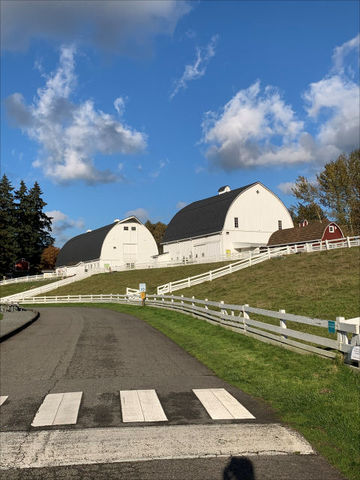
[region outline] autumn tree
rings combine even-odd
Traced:
[[[153,223],[152,223],[148,220],[145,224],[145,225],[152,234],[157,244],[159,251],[159,253],[162,253],[163,247],[160,245],[164,236],[167,225],[161,222]]]
[[[41,255],[40,266],[42,270],[46,269],[53,270],[55,269],[56,262],[58,254],[60,250],[60,249],[52,245],[50,245],[44,249]]]
[[[298,177],[292,192],[299,201],[297,205],[290,208],[294,221],[300,221],[305,218],[308,220],[320,220],[326,216],[335,221],[344,228],[345,232],[351,235],[360,234],[360,150],[356,150],[348,155],[340,155],[337,159],[326,164],[323,169],[316,177],[315,182],[310,182],[303,176]]]

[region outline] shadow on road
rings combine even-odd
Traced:
[[[224,470],[223,475],[223,480],[256,480],[255,478],[254,471],[252,463],[248,458],[244,457],[232,457],[230,461]]]

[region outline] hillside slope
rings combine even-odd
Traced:
[[[207,298],[211,300],[223,300],[228,303],[239,304],[247,303],[253,306],[277,310],[283,307],[287,312],[334,320],[335,316],[354,317],[360,315],[359,300],[360,285],[359,272],[360,248],[356,247],[349,249],[342,249],[316,253],[293,255],[267,261],[213,281],[175,292],[176,295],[194,296],[198,298]],[[173,281],[220,267],[222,263],[195,265],[163,269],[136,270],[116,273],[95,275],[85,280],[51,291],[47,295],[63,295],[119,293],[124,295],[126,287],[138,288],[140,282],[147,283],[148,293],[155,293],[157,285]]]
[[[360,280],[359,271],[360,247],[349,248],[308,254],[304,253],[273,259],[216,280],[175,292],[176,295],[193,296],[200,299],[207,298],[216,301],[224,300],[228,304],[248,304],[253,306],[275,310],[284,309],[289,313],[300,314],[315,317],[334,320],[336,316],[343,316],[349,318],[360,316]]]
[[[121,294],[126,294],[126,287],[139,288],[139,283],[146,283],[148,293],[156,293],[156,288],[159,284],[178,280],[180,278],[191,276],[203,273],[213,269],[220,268],[230,262],[217,262],[219,263],[201,264],[197,264],[184,266],[155,269],[133,270],[100,274],[97,274],[68,286],[61,287],[48,293],[47,295],[106,294],[106,293]]]

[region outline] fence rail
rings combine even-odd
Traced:
[[[356,246],[360,246],[360,236],[348,237],[343,239],[327,240],[322,242],[302,243],[291,245],[268,247],[263,247],[262,252],[253,255],[249,254],[249,257],[208,272],[161,285],[157,287],[157,294],[162,295],[203,283],[235,272],[248,267],[276,257],[304,252],[309,253],[318,251],[329,250],[340,248],[348,248]]]
[[[57,274],[55,271],[54,273],[50,273],[35,275],[27,276],[12,278],[0,281],[0,286],[5,285],[16,283],[24,283],[28,282],[39,281],[55,278],[61,278],[65,276],[64,274]]]
[[[236,305],[181,296],[148,295],[146,303],[150,306],[180,311],[233,330],[239,333],[254,337],[262,341],[275,344],[279,346],[295,348],[297,351],[314,353],[321,356],[334,358],[338,351],[349,356],[354,346],[360,345],[360,317],[349,319],[338,317],[332,323],[326,320],[285,313],[285,310],[274,311],[252,307],[248,305]],[[102,295],[80,295],[48,296],[28,298],[19,301],[19,303],[34,304],[89,303],[115,303],[140,305],[141,301],[138,293],[129,291],[127,295],[114,294]],[[297,324],[301,324],[321,328],[324,335],[317,335],[295,329]],[[332,339],[324,334],[332,327],[334,334]],[[279,323],[274,325],[274,318]],[[290,329],[288,322],[293,322]]]

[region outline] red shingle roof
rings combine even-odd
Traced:
[[[333,223],[326,219],[321,222],[319,221],[310,223],[306,226],[297,226],[297,227],[280,230],[275,231],[270,237],[267,245],[282,245],[295,243],[312,241],[321,240],[323,235],[326,228],[329,224]]]

